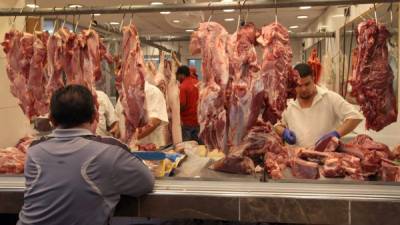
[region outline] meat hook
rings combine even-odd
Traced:
[[[12,23],[12,27],[15,28],[15,23],[17,16],[18,15],[15,15]],[[20,13],[21,15],[22,13],[24,8],[21,8]]]
[[[67,17],[67,15],[64,15],[64,20],[62,24],[62,28],[64,28]],[[64,5],[64,12],[66,8]]]
[[[58,20],[58,15],[56,15],[56,17],[53,23],[53,35],[55,32]],[[55,6],[53,9],[54,13],[56,9],[56,8]]]
[[[276,0],[274,0],[275,10],[275,24],[279,23],[278,22],[278,13],[277,4]]]
[[[90,21],[89,25],[88,30],[91,30],[92,25],[94,18],[94,14],[91,14]]]
[[[120,25],[119,30],[121,33],[124,23],[124,21],[126,13],[124,13],[122,18],[121,21]]]
[[[376,24],[378,24],[378,19],[377,14],[376,5],[375,2],[373,5],[374,9],[374,13]]]
[[[239,29],[241,17],[241,5],[240,0],[238,1],[239,7],[239,12],[238,16],[237,27],[236,31],[240,30]]]
[[[211,6],[212,2],[210,1],[208,5],[208,6],[211,10],[211,12],[210,16],[208,20],[207,29],[208,27],[208,26],[211,20],[214,13],[214,11],[215,10],[211,9]]]

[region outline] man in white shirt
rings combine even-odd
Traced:
[[[114,107],[109,98],[103,91],[96,90],[97,98],[97,100],[99,104],[99,110],[98,108],[99,116],[99,120],[97,126],[96,133],[97,135],[106,136],[113,136],[118,138],[120,136],[119,134],[119,130],[118,119],[115,113]]]
[[[145,101],[148,121],[146,125],[137,129],[135,133],[138,139],[136,143],[141,145],[146,144],[154,144],[158,147],[161,147],[167,145],[167,134],[164,132],[168,132],[167,125],[168,127],[168,116],[167,112],[166,101],[163,94],[160,89],[146,81],[145,82]],[[120,129],[122,138],[125,137],[125,118],[123,112],[122,104],[118,100],[116,107],[116,111],[120,120]]]
[[[277,133],[289,144],[304,147],[312,147],[317,143],[333,136],[339,138],[344,136],[354,130],[363,119],[362,114],[358,111],[349,103],[336,93],[316,85],[313,80],[311,67],[307,64],[301,64],[295,65],[295,69],[300,73],[300,79],[296,91],[297,95],[296,100],[289,100],[287,109],[283,113],[281,122],[275,126]]]

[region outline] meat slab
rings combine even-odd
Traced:
[[[199,24],[199,29],[191,35],[190,50],[193,55],[201,53],[202,59],[202,69],[203,79],[200,85],[199,101],[198,108],[198,119],[200,127],[199,137],[202,139],[209,150],[216,149],[226,151],[226,135],[227,137],[226,127],[227,113],[225,107],[226,100],[225,93],[229,76],[229,64],[228,55],[226,49],[228,38],[228,34],[224,27],[215,22],[205,22]]]
[[[318,84],[320,80],[322,72],[322,67],[320,61],[318,57],[317,49],[314,48],[311,53],[309,59],[308,57],[307,63],[312,69],[312,70],[314,81],[317,85]]]
[[[396,121],[398,112],[396,99],[393,88],[393,81],[394,77],[393,72],[389,64],[387,43],[390,33],[383,24],[378,24],[372,19],[360,23],[357,30],[358,58],[352,75],[349,81],[352,86],[352,90],[351,95],[355,97],[362,110],[366,120],[366,128],[379,131],[388,125]]]

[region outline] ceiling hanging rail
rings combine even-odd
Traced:
[[[174,12],[185,11],[205,11],[229,9],[238,9],[242,7],[235,2],[213,2],[211,7],[208,2],[203,2],[201,3],[171,4],[157,5],[127,5],[123,6],[95,7],[69,8],[38,8],[33,11],[31,8],[0,8],[0,16],[33,16],[69,15],[90,14],[94,14],[98,13],[103,14],[140,13],[146,13],[166,11]],[[382,3],[400,2],[400,0],[299,0],[295,1],[291,0],[284,0],[276,1],[276,5],[274,0],[259,0],[257,1],[248,1],[242,9],[279,8],[288,8],[304,6],[322,6],[345,5],[361,4]]]

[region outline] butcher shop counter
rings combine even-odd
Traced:
[[[123,196],[116,210],[117,216],[175,219],[193,218],[202,219],[253,222],[270,222],[316,224],[343,224],[366,225],[387,224],[400,225],[400,185],[393,183],[365,182],[361,183],[343,181],[335,183],[331,181],[309,181],[299,180],[295,182],[282,180],[276,181],[258,182],[258,177],[238,177],[221,181],[213,181],[201,178],[195,179],[173,179],[165,178],[157,180],[154,192],[138,199]],[[20,176],[0,176],[0,213],[14,214],[18,212],[23,203],[24,178]]]

